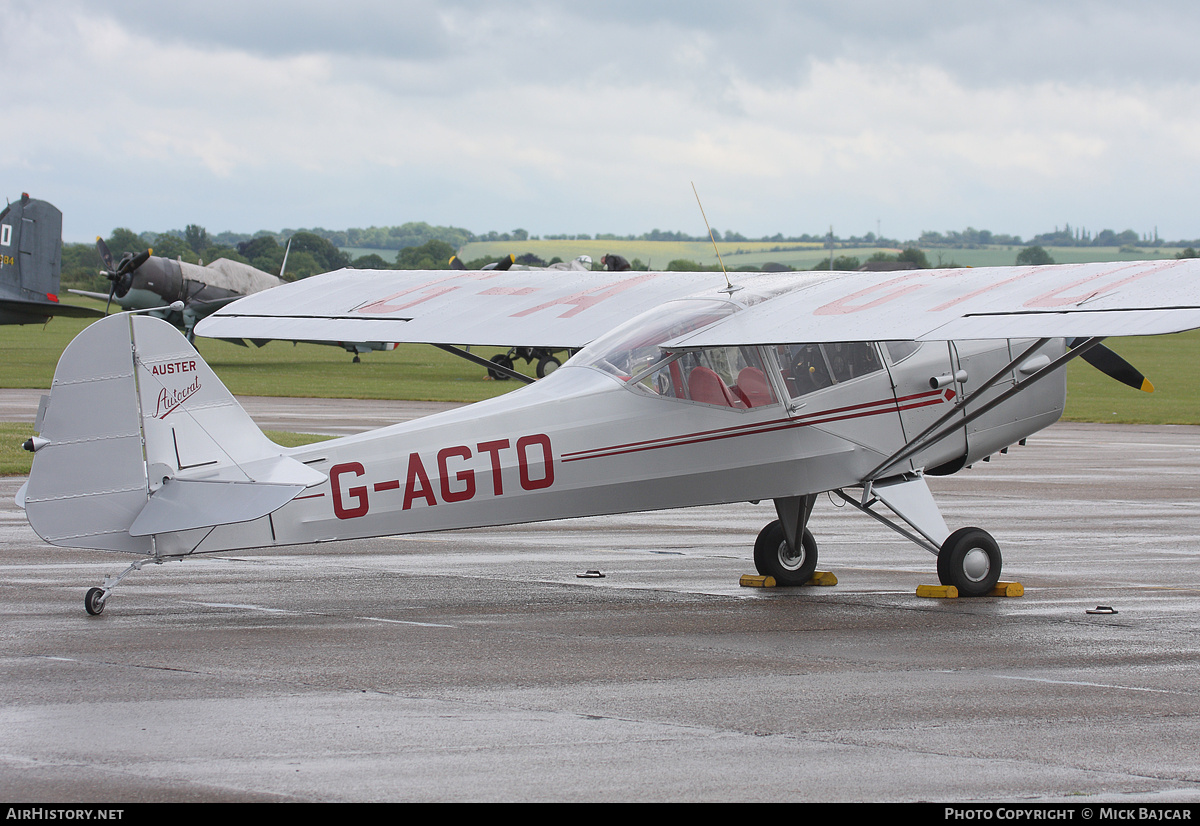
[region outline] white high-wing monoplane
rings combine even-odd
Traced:
[[[870,273],[739,274],[731,286],[721,273],[407,272],[339,271],[266,291],[231,304],[201,323],[197,332],[211,337],[420,342],[435,344],[584,348],[549,377],[501,397],[439,415],[304,447],[285,449],[267,440],[183,336],[158,319],[128,313],[93,323],[66,348],[39,417],[32,474],[20,497],[34,531],[54,545],[128,552],[137,558],[124,573],[87,592],[86,609],[99,614],[116,582],[143,564],[208,552],[743,501],[774,500],[778,518],[763,529],[753,549],[757,569],[784,585],[804,584],[816,566],[817,546],[806,524],[817,494],[830,491],[936,555],[939,578],[965,595],[989,594],[1001,571],[1001,554],[992,536],[978,528],[947,529],[924,477],[953,473],[1055,422],[1064,408],[1066,361],[1078,355],[1136,387],[1143,377],[1098,342],[1103,336],[1170,333],[1200,327],[1200,261],[1174,261]]]

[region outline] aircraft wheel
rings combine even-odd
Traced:
[[[817,565],[818,555],[815,539],[810,531],[805,527],[800,548],[793,551],[787,541],[782,524],[777,519],[767,525],[760,533],[755,543],[754,555],[755,565],[760,575],[773,577],[779,586],[798,586],[807,584],[812,578]]]
[[[507,354],[498,354],[490,359],[490,361],[501,366],[509,369],[513,369],[513,361]],[[491,378],[495,380],[508,380],[510,376],[501,372],[489,368],[488,373]]]
[[[1000,577],[1002,565],[1001,553],[993,537],[982,529],[968,527],[959,529],[950,535],[943,544],[939,553],[937,565],[939,579],[942,584],[956,587],[960,596],[971,597],[988,595]]]
[[[555,357],[551,355],[540,359],[536,368],[536,372],[539,378],[543,378],[561,366],[561,362]]]
[[[103,612],[105,603],[103,589],[98,587],[93,587],[86,592],[85,599],[85,609],[89,615],[98,616]]]

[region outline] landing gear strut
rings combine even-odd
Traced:
[[[114,588],[127,576],[135,571],[139,571],[147,563],[161,564],[162,560],[158,556],[134,562],[119,575],[115,577],[106,576],[102,587],[93,587],[86,592],[84,606],[87,613],[92,616],[99,616],[103,611],[106,603]]]
[[[936,556],[938,577],[943,585],[954,586],[961,597],[975,597],[989,595],[1001,576],[1002,558],[998,545],[992,536],[980,528],[968,527],[950,533],[935,504],[922,475],[907,474],[867,483],[860,498],[852,496],[840,489],[833,491],[843,501],[895,531]],[[881,505],[895,515],[895,520],[885,513]]]

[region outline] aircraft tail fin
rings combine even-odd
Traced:
[[[41,324],[54,315],[82,317],[98,316],[98,312],[89,308],[60,303],[62,212],[50,203],[32,198],[23,193],[19,202],[8,204],[0,213],[0,323],[21,324]]]
[[[43,406],[31,475],[23,494],[27,517],[35,531],[50,544],[165,556],[189,553],[214,526],[255,520],[283,506],[305,487],[322,482],[326,477],[289,457],[284,450],[266,438],[187,340],[167,323],[146,315],[120,314],[93,323],[72,341],[58,362],[49,401]]]

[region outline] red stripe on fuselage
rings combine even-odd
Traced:
[[[563,454],[562,462],[570,462],[687,445],[751,435],[757,435],[789,429],[811,426],[916,409],[949,401],[955,395],[953,391],[934,390],[899,398],[893,398],[821,411],[794,418],[778,419],[754,424],[750,424],[598,448]]]

